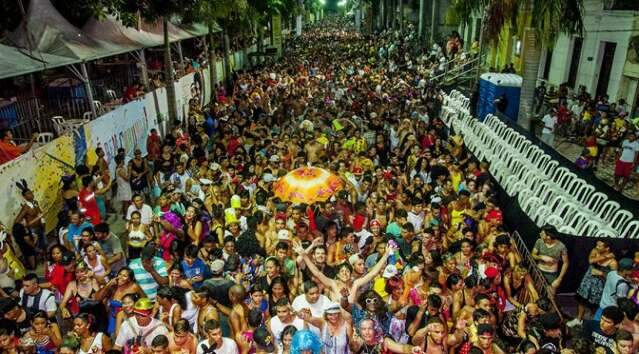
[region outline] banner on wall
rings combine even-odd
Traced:
[[[141,149],[142,155],[146,155],[146,138],[150,129],[157,128],[155,117],[150,115],[145,106],[146,99],[133,101],[110,112],[91,122],[84,126],[85,132],[90,151],[100,146],[104,151],[106,160],[108,161],[111,172],[115,172],[115,163],[114,158],[119,148],[124,148],[126,152],[127,160],[132,158],[135,149]]]
[[[20,192],[15,183],[22,179],[26,180],[36,199],[39,203],[44,215],[47,231],[51,230],[57,223],[57,214],[59,210],[59,196],[61,177],[74,172],[75,158],[74,142],[72,136],[62,136],[39,148],[32,150],[15,160],[0,166],[0,175],[3,181],[0,185],[0,193],[6,198],[0,198],[0,221],[7,226],[12,225],[21,208],[22,197]]]
[[[282,37],[281,20],[281,16],[279,15],[273,15],[272,20],[273,45],[277,50],[277,54],[279,58],[282,54]]]

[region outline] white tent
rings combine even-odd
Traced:
[[[171,42],[173,42],[194,37],[194,34],[188,32],[169,22],[168,24],[169,40]],[[161,20],[159,20],[153,23],[146,23],[146,22],[142,24],[142,30],[148,32],[159,35],[163,37],[163,24]]]
[[[93,18],[88,21],[83,28],[83,32],[93,38],[131,48],[132,50],[148,47],[160,46],[163,42],[163,36],[129,27],[124,26],[121,21],[110,15],[104,19],[100,20]]]
[[[30,48],[35,51],[83,60],[90,60],[128,51],[125,47],[95,39],[87,35],[68,22],[55,8],[49,0],[31,0],[26,15],[18,29],[8,35],[9,43],[22,48]]]
[[[0,44],[0,56],[2,63],[0,66],[0,79],[28,74],[34,72],[75,63],[80,60],[76,59],[38,52],[31,53],[26,50]]]

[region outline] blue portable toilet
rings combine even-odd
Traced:
[[[487,115],[496,112],[495,100],[504,94],[508,102],[505,114],[511,120],[516,122],[518,118],[522,81],[522,77],[515,74],[491,73],[486,73],[480,76],[479,91],[479,97],[477,111],[479,120],[483,121]]]

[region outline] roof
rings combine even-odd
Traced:
[[[30,53],[26,50],[0,44],[0,58],[2,58],[0,66],[0,79],[28,74],[30,73],[67,65],[79,62],[78,59],[37,52]]]
[[[112,56],[144,48],[155,47],[163,44],[163,30],[161,21],[151,24],[142,24],[141,29],[126,27],[115,16],[108,16],[102,20],[90,19],[81,30],[69,23],[56,9],[49,0],[31,0],[26,15],[19,27],[8,35],[0,49],[0,54],[3,59],[0,63],[0,78],[16,76],[55,67]],[[182,28],[169,22],[169,38],[172,42],[204,35],[208,33],[208,26],[201,24],[191,24]],[[220,31],[219,25],[215,24],[214,31]]]

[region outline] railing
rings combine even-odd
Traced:
[[[511,235],[512,239],[514,240],[519,253],[531,276],[535,285],[535,287],[541,298],[547,298],[550,302],[555,312],[563,319],[563,315],[556,302],[554,292],[550,290],[550,286],[541,272],[520,235],[516,230]]]
[[[480,65],[480,57],[476,55],[476,57],[466,62],[460,64],[450,69],[451,64],[455,64],[455,59],[446,62],[445,68],[443,72],[431,78],[432,81],[437,81],[447,76],[452,74],[453,76],[452,78],[448,78],[448,80],[454,80],[454,79],[472,71],[476,70],[478,65]],[[472,64],[477,63],[476,66]],[[470,69],[463,69],[468,67]]]

